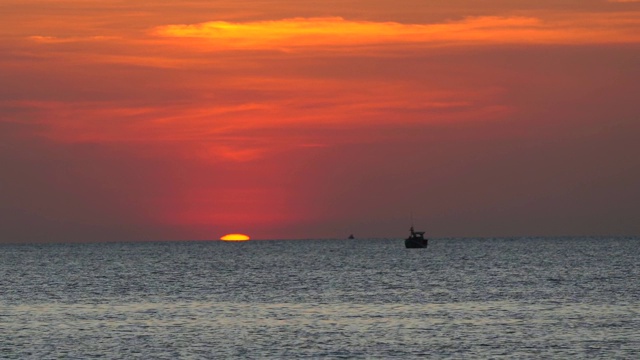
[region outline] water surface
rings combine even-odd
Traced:
[[[425,249],[404,249],[402,240],[317,240],[293,241],[122,243],[0,246],[0,358],[152,358],[157,359],[231,357],[254,358],[509,358],[551,357],[556,358],[640,358],[640,276],[638,238],[521,238],[517,239],[436,239]]]

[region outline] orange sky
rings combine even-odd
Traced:
[[[434,236],[631,235],[640,233],[640,191],[638,186],[640,138],[640,1],[469,1],[325,1],[316,3],[287,1],[90,1],[4,0],[0,5],[0,206],[0,242],[43,241],[213,239],[234,232],[247,233],[254,239],[341,237],[404,237],[411,212],[418,226]]]

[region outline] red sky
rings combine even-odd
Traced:
[[[227,233],[247,233],[254,239],[374,237],[403,237],[413,215],[415,225],[432,236],[640,235],[640,1],[550,0],[321,1],[166,1],[4,0],[0,6],[0,242],[101,241],[216,239]]]

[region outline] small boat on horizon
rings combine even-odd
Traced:
[[[349,235],[348,239],[355,239],[354,235],[352,234],[350,235]]]
[[[428,245],[428,239],[424,238],[425,231],[415,231],[412,225],[410,228],[410,233],[411,233],[409,237],[405,239],[405,248],[426,248]]]

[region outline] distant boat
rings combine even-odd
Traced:
[[[414,231],[414,229],[412,225],[410,229],[411,235],[406,239],[405,240],[405,244],[406,248],[426,248],[428,245],[428,239],[424,238],[424,231]]]
[[[350,235],[349,235],[348,239],[355,239],[354,235],[352,234]]]

